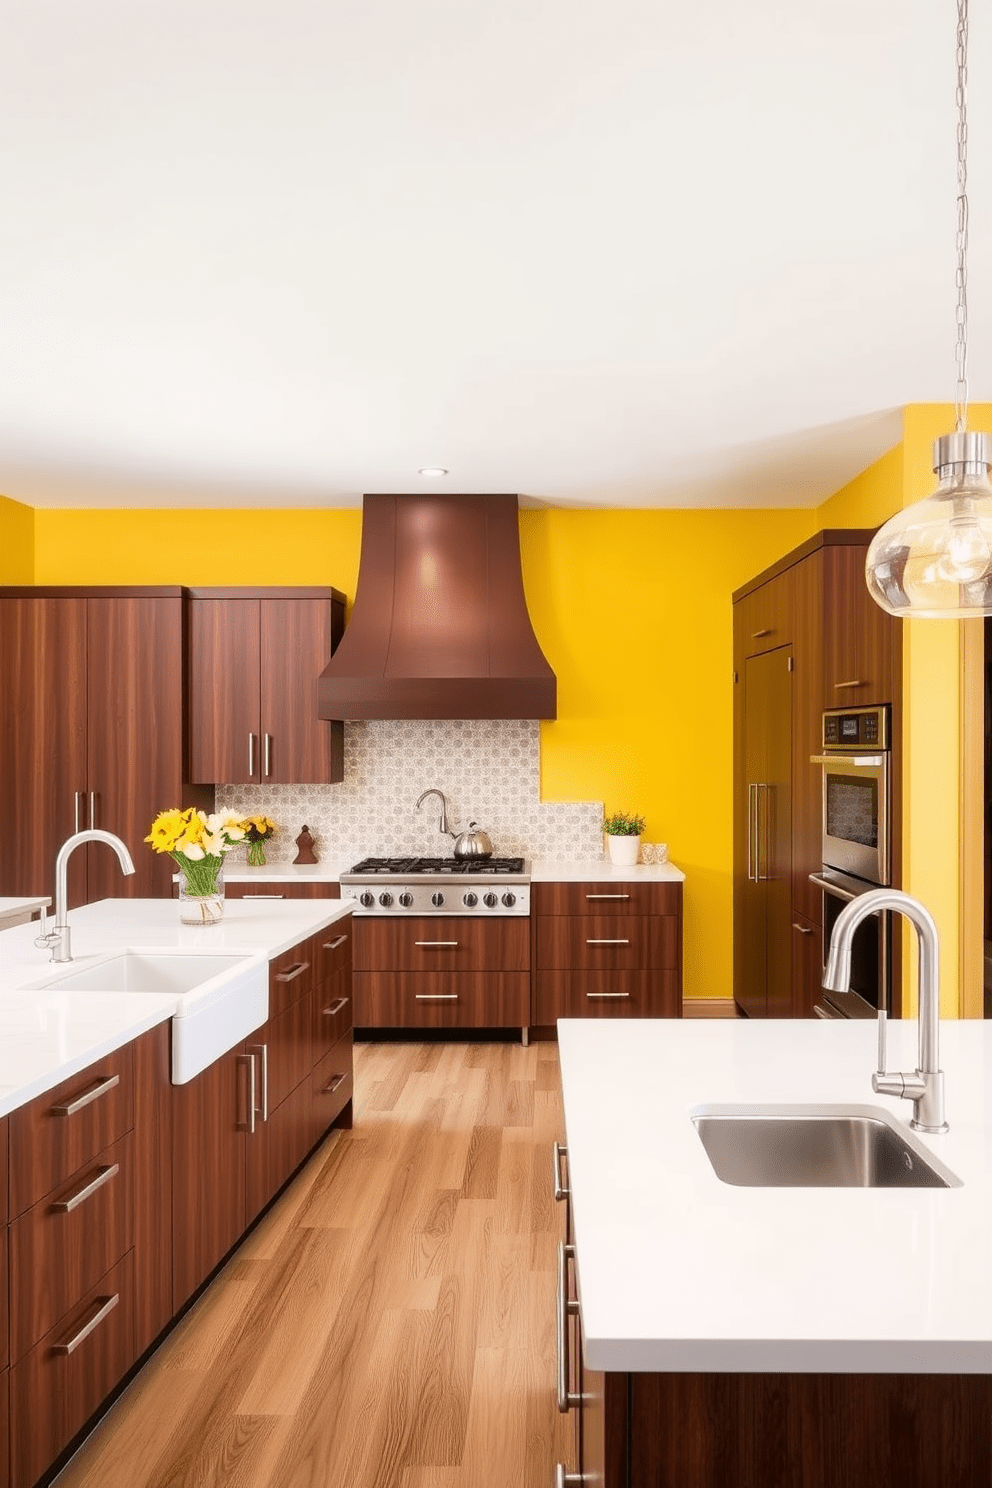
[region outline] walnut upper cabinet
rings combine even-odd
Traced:
[[[871,598],[865,582],[865,548],[833,546],[823,550],[823,654],[824,676],[823,707],[851,707],[891,702],[893,647],[895,634],[895,622]]]
[[[343,634],[344,596],[332,588],[196,589],[190,590],[189,722],[192,779],[202,783],[336,783],[343,779],[343,725],[317,717],[317,681]]]
[[[161,896],[169,893],[171,864],[141,845],[156,812],[181,798],[185,779],[183,752],[183,596],[181,588],[38,588],[0,589],[0,687],[6,725],[0,745],[0,807],[5,825],[5,850],[0,867],[0,894],[51,894],[56,850],[72,832],[95,826],[115,833],[126,842],[135,864],[136,874],[125,879],[112,852],[101,844],[75,854],[70,865],[70,900],[72,904],[108,896]]]

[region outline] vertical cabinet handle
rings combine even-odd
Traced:
[[[758,788],[755,783],[748,783],[747,845],[747,874],[749,882],[757,882],[757,872],[755,864],[755,854],[756,841],[755,836],[756,814],[756,796]]]
[[[261,1105],[257,1112],[263,1122],[268,1122],[268,1047],[266,1043],[248,1047],[251,1057],[258,1056],[260,1065]],[[254,1098],[254,1080],[252,1092]]]
[[[271,736],[267,731],[263,737],[263,770],[266,777],[270,776],[271,772]]]
[[[253,732],[249,732],[248,739],[248,773],[249,777],[253,777],[255,772],[255,736]]]
[[[569,1391],[568,1317],[578,1315],[579,1303],[568,1296],[568,1262],[575,1256],[575,1247],[559,1241],[558,1250],[558,1278],[556,1312],[556,1337],[557,1371],[556,1404],[559,1412],[564,1414],[574,1407],[582,1406],[582,1395]]]
[[[91,790],[89,794],[89,825],[90,829],[96,829],[96,792]]]
[[[563,1201],[569,1197],[570,1191],[566,1185],[562,1173],[561,1160],[567,1157],[567,1147],[556,1140],[553,1144],[553,1173],[554,1195],[555,1201]]]

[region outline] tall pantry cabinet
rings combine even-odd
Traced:
[[[57,848],[75,831],[98,826],[124,839],[137,870],[131,878],[123,875],[113,852],[104,844],[90,845],[70,860],[70,905],[107,897],[169,895],[172,861],[152,853],[142,842],[155,815],[167,806],[192,803],[185,768],[185,597],[181,588],[37,588],[0,588],[0,700],[2,731],[0,746],[0,811],[4,825],[4,849],[0,857],[0,895],[52,894]]]
[[[900,834],[901,628],[870,599],[864,579],[864,562],[871,531],[824,530],[734,593],[734,996],[740,1010],[749,1016],[812,1016],[823,964],[822,894],[808,877],[821,869],[821,771],[809,758],[820,752],[823,709],[884,703],[891,706],[894,883],[898,883]]]

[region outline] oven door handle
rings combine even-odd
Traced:
[[[832,896],[849,903],[859,896],[837,885],[819,874],[811,873],[808,880]]]
[[[876,768],[885,764],[887,756],[882,754],[860,754],[839,752],[831,755],[810,755],[810,763],[826,766],[850,766],[866,768]]]

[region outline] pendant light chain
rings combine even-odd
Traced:
[[[967,192],[967,91],[968,0],[958,0],[957,44],[956,57],[957,75],[956,98],[958,114],[957,139],[957,260],[956,353],[957,375],[956,400],[956,429],[960,434],[966,431],[968,408],[967,348],[968,317],[967,300],[968,201]]]

